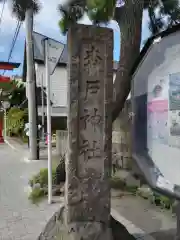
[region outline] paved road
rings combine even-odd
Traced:
[[[0,240],[35,240],[40,233],[45,224],[57,209],[59,204],[54,204],[49,206],[46,200],[38,206],[31,204],[28,198],[28,179],[41,168],[47,166],[47,161],[39,161],[27,163],[23,161],[23,153],[13,151],[9,146],[2,144],[0,146]]]
[[[173,218],[171,213],[167,211],[161,209],[157,207],[152,205],[148,200],[144,200],[144,199],[132,196],[125,196],[120,198],[114,197],[112,197],[112,202],[111,202],[114,209],[118,211],[118,213],[143,231],[148,235],[152,236],[154,239],[159,240],[173,240],[175,236],[176,228],[176,218]],[[117,196],[117,192],[113,191],[115,196]]]
[[[36,240],[46,223],[57,209],[59,204],[49,206],[46,201],[37,206],[31,204],[28,199],[28,179],[41,168],[47,166],[47,161],[24,162],[24,154],[27,154],[26,150],[14,151],[6,145],[0,145],[0,240]],[[153,236],[157,240],[172,240],[174,236],[176,225],[176,220],[171,217],[170,214],[164,213],[157,208],[153,207],[148,202],[141,199],[137,199],[130,197],[124,197],[122,198],[112,197],[112,207],[122,216],[137,227],[141,229],[145,234]]]

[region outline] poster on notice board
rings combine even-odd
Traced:
[[[180,72],[178,73],[170,74],[169,79],[169,114],[170,132],[171,136],[179,136],[180,138]]]

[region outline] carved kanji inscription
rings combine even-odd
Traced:
[[[88,80],[86,81],[86,85],[85,100],[89,99],[87,98],[89,97],[96,97],[94,96],[100,92],[100,80],[95,80],[95,79],[93,80]]]
[[[103,59],[101,55],[100,51],[97,45],[97,43],[88,44],[83,52],[83,65],[84,69],[88,74],[89,76],[93,76],[97,74],[100,70]]]
[[[93,127],[93,131],[96,132],[98,127],[99,127],[102,122],[102,116],[100,114],[98,109],[97,108],[93,108],[91,112],[89,109],[84,109],[84,115],[80,117],[81,122],[83,126],[84,131],[86,128],[87,130],[87,124],[89,124]]]
[[[69,32],[68,41],[68,45],[69,63],[68,68],[69,72],[68,91],[68,152],[66,162],[67,175],[65,196],[67,212],[66,210],[68,224],[86,222],[99,222],[108,225],[110,213],[110,195],[109,182],[111,159],[111,143],[112,125],[111,116],[113,76],[113,31],[109,29],[89,26],[78,25],[74,25]],[[74,236],[74,240],[79,239]],[[91,237],[86,239],[95,239]]]
[[[79,149],[80,155],[84,155],[84,160],[86,161],[94,159],[92,160],[94,160],[98,158],[101,158],[101,154],[100,143],[99,145],[98,141],[94,140],[91,142],[88,140],[84,140],[83,138],[82,143],[81,145],[80,143]]]

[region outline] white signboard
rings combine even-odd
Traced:
[[[48,57],[49,63],[50,75],[52,75],[53,74],[55,69],[64,49],[64,44],[63,44],[59,42],[53,41],[55,40],[48,39]]]
[[[51,42],[53,42],[53,45],[64,45],[64,46],[63,50],[64,49],[63,53],[61,57],[63,58],[61,59],[60,57],[60,62],[67,63],[67,48],[66,44],[64,44],[60,42],[50,38],[49,37],[36,32],[33,32],[33,38],[34,54],[34,59],[37,60],[44,61],[45,57],[44,44],[44,39],[51,39]]]
[[[179,42],[180,32],[176,32],[163,37],[160,42],[151,45],[133,76],[132,109],[135,114],[133,118],[133,157],[144,174],[151,187],[167,195],[176,197],[180,201],[180,72],[178,63],[180,60],[180,44]]]

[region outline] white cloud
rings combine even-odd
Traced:
[[[1,30],[2,32],[6,30],[7,31],[9,32],[15,28],[17,20],[16,20],[14,16],[12,16],[10,9],[11,6],[7,3],[6,4],[4,10],[3,16],[1,24]]]
[[[55,38],[61,40],[65,40],[65,39],[61,34],[58,26],[58,22],[60,18],[60,13],[58,13],[57,8],[58,4],[68,2],[68,0],[53,0],[49,1],[45,0],[40,0],[42,7],[39,14],[35,16],[34,23],[34,30],[41,33],[49,36],[50,37]],[[10,34],[12,31],[12,38],[16,27],[17,21],[13,15],[12,17],[11,10],[11,6],[7,4],[6,5],[4,11],[3,19],[2,22],[1,27],[1,31],[2,33],[8,31]],[[87,25],[91,24],[91,22],[86,14],[81,20],[80,22]],[[108,27],[118,30],[118,25],[115,21],[111,21]],[[23,23],[22,31],[24,32],[24,25]]]

